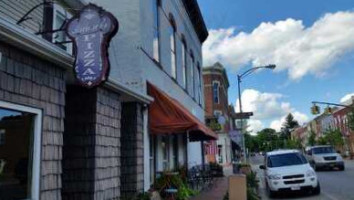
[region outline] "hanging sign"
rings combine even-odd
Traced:
[[[74,44],[74,57],[75,55],[74,73],[79,83],[85,87],[91,88],[98,85],[107,79],[109,72],[110,65],[109,62],[108,49],[111,38],[118,32],[118,21],[112,14],[93,4],[89,4],[80,11],[78,15],[71,19],[68,23],[66,28],[66,32]]]
[[[242,146],[242,140],[243,136],[241,132],[238,130],[232,130],[234,131],[230,131],[229,134],[230,139],[234,142],[240,146]]]

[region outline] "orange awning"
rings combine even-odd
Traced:
[[[165,93],[153,85],[148,82],[148,94],[154,98],[154,100],[149,106],[149,127],[152,134],[181,134],[189,132],[189,139],[193,141],[202,140],[216,140],[218,137],[214,132],[205,125],[192,114],[182,105],[176,100],[170,97]]]

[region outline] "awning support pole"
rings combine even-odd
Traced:
[[[202,168],[204,172],[205,170],[205,163],[206,165],[205,160],[205,150],[204,143],[204,139],[202,139],[201,142],[201,149],[202,153],[201,151],[202,157]]]
[[[186,147],[186,157],[185,155],[186,162],[186,166],[187,170],[189,170],[189,166],[188,153],[188,144],[189,136],[189,132],[187,129],[186,140],[185,139]]]

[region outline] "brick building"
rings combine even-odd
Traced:
[[[222,65],[218,62],[213,65],[203,68],[204,92],[205,105],[206,111],[206,123],[218,134],[219,138],[215,143],[210,143],[207,147],[212,150],[206,151],[208,161],[211,162],[216,161],[221,164],[229,164],[231,161],[231,141],[229,135],[231,129],[230,124],[230,111],[228,101],[228,95],[229,81],[227,76],[226,71]],[[223,118],[224,124],[219,124],[221,118]]]
[[[306,124],[301,126],[296,128],[296,129],[291,132],[291,138],[294,140],[299,140],[304,147],[307,146],[308,141],[309,129],[309,124]]]
[[[323,113],[316,117],[312,120],[307,123],[306,126],[299,127],[292,132],[292,138],[294,138],[302,140],[304,146],[307,145],[307,141],[312,131],[315,135],[315,139],[317,140],[321,137],[325,136],[326,132],[333,130],[339,130],[342,135],[344,141],[344,145],[336,147],[340,151],[345,154],[350,154],[354,155],[354,136],[353,131],[351,131],[348,125],[348,115],[352,112],[352,108],[348,107],[336,107],[332,109],[332,113]],[[345,102],[343,105],[354,106],[352,98],[349,102]]]

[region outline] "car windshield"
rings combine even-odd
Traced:
[[[290,166],[295,165],[299,165],[306,164],[307,162],[306,158],[303,155],[299,153],[289,153],[285,154],[282,154],[269,156],[267,166],[271,168],[276,167]]]
[[[335,151],[333,147],[315,147],[317,148],[313,148],[313,154],[324,154],[331,153],[335,153]]]

